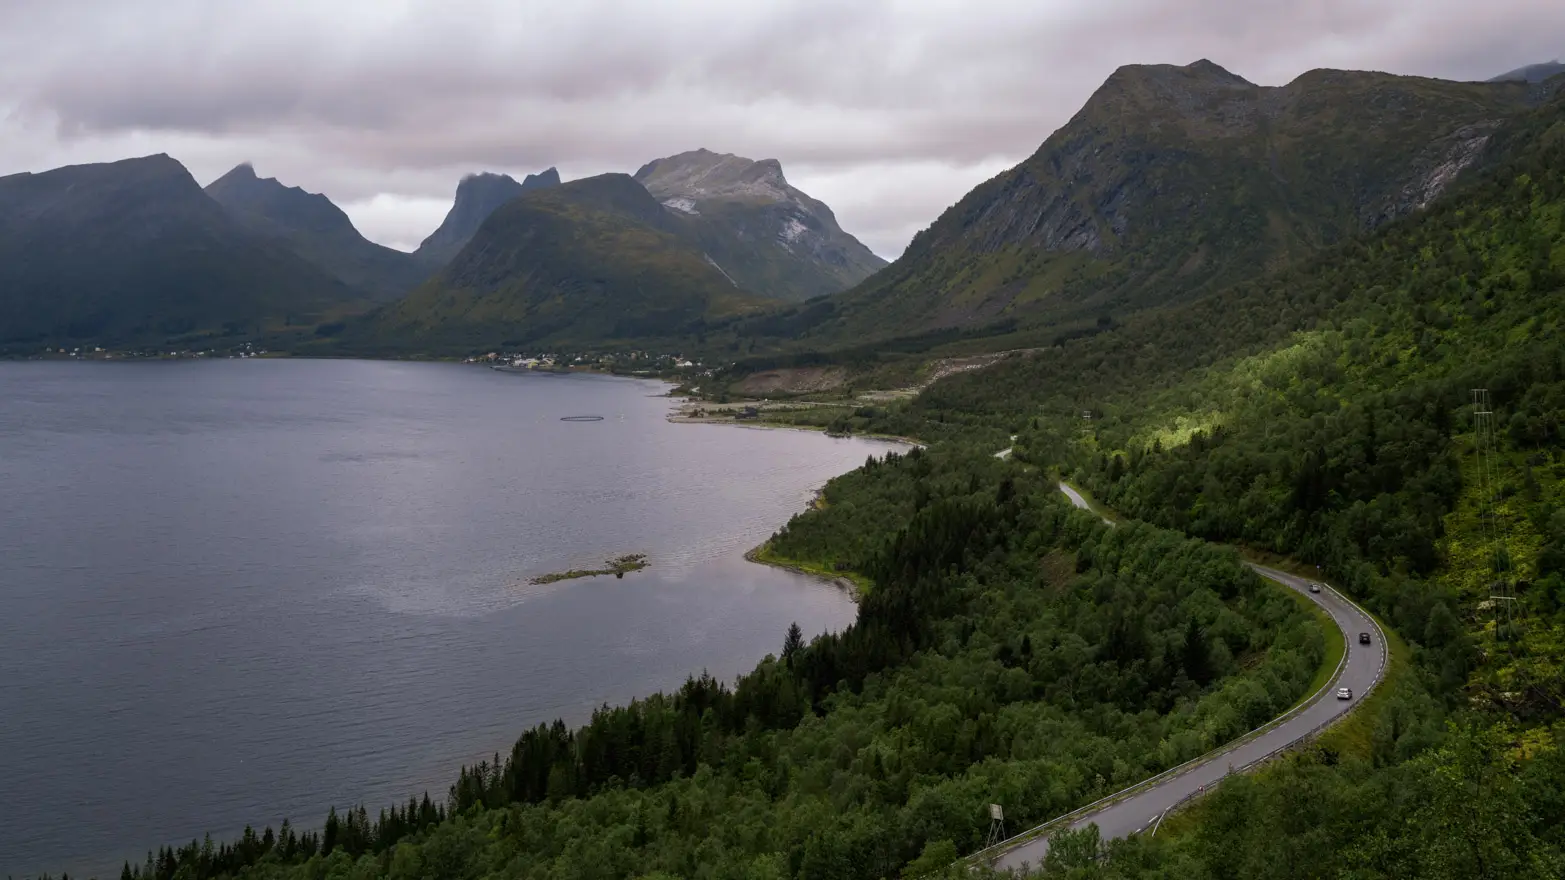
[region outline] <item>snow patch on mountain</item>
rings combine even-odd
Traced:
[[[703,256],[707,262],[715,268],[735,287],[739,287],[738,283],[708,254],[703,253]]]
[[[785,246],[792,244],[803,234],[808,231],[808,227],[796,217],[789,217],[778,235],[779,241]]]

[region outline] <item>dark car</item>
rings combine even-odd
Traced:
[[[1371,644],[1371,639],[1370,634],[1366,632],[1361,632],[1358,636],[1359,644]]]

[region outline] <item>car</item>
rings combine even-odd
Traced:
[[[1371,638],[1369,633],[1365,632],[1361,632],[1358,636],[1359,643],[1367,645],[1371,643]]]
[[[1320,593],[1322,588],[1322,584],[1311,582],[1308,587],[1309,593]]]
[[[1346,687],[1338,688],[1336,696],[1340,700],[1351,700],[1353,695],[1351,689]]]

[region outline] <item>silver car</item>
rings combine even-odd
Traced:
[[[1342,700],[1351,700],[1353,695],[1351,689],[1346,687],[1342,687],[1337,690],[1337,699]]]

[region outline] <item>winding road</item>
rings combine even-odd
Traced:
[[[1308,738],[1343,717],[1381,681],[1388,660],[1383,631],[1356,603],[1324,584],[1320,593],[1310,593],[1308,580],[1281,571],[1250,564],[1259,575],[1297,591],[1321,607],[1342,631],[1347,650],[1332,678],[1301,705],[1264,726],[1215,751],[980,852],[974,858],[1006,870],[1040,865],[1048,849],[1048,832],[1096,824],[1104,840],[1150,831],[1154,833],[1163,816],[1172,808],[1216,785],[1227,775],[1245,771],[1277,753]],[[1074,489],[1061,482],[1060,488],[1078,508],[1089,509],[1086,500]],[[1352,689],[1352,700],[1338,700],[1335,693],[1340,686]],[[1360,633],[1370,634],[1370,645],[1359,644]]]

